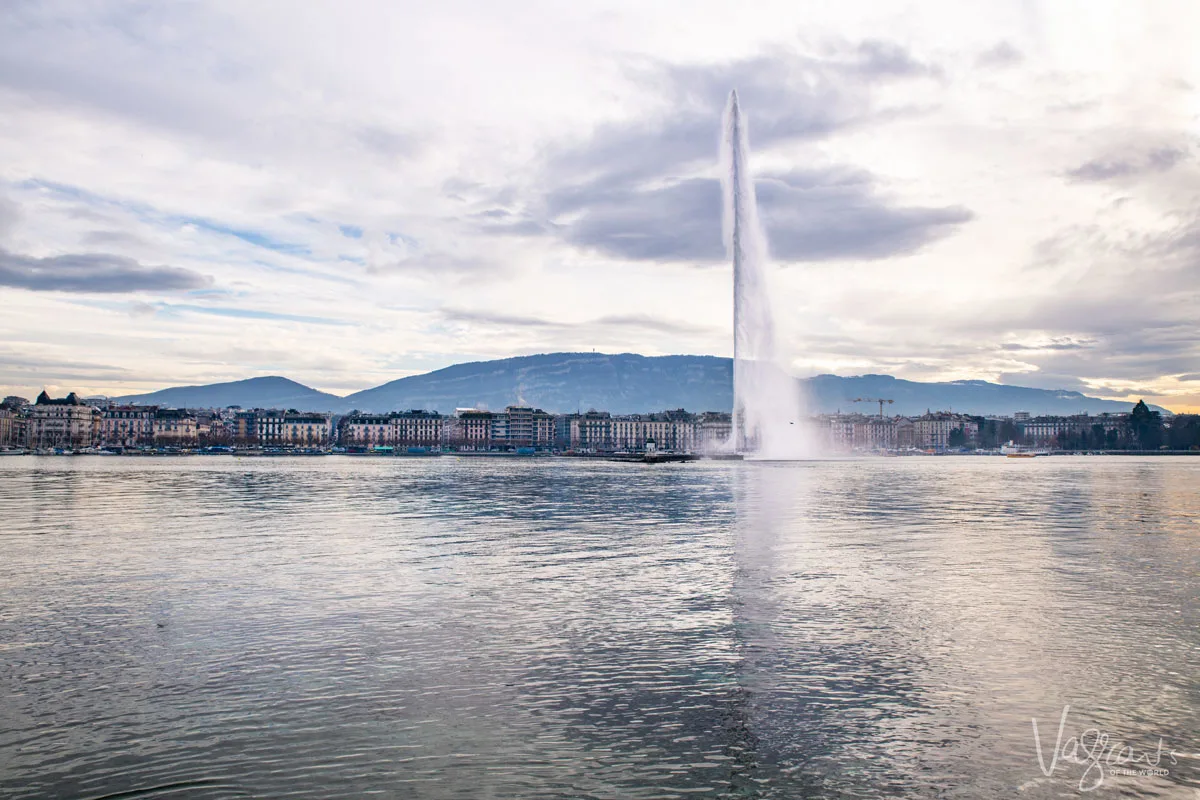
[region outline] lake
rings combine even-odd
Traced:
[[[558,458],[223,458],[0,458],[0,797],[238,797],[557,798],[1198,797],[1200,784],[1200,458],[1074,457],[923,457],[777,463],[622,464]]]

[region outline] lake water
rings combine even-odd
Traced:
[[[902,458],[779,464],[719,462],[656,466],[559,459],[375,458],[21,458],[0,459],[0,797],[127,797],[668,798],[672,797],[1200,797],[1200,458]],[[1036,717],[1046,770],[1040,768],[1032,721]],[[1117,775],[1118,769],[1155,769],[1154,775]]]

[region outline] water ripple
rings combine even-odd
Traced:
[[[1162,739],[1184,755],[1197,752],[1200,703],[1200,460],[1115,458],[987,459],[889,459],[792,464],[706,463],[660,467],[545,459],[331,459],[4,459],[0,469],[0,790],[5,797],[327,797],[331,796],[679,798],[696,797],[1056,797],[1077,791],[1081,767],[1041,776],[1031,735],[1031,717],[1052,729],[1068,703],[1075,733],[1094,726],[1142,750]],[[1196,756],[1182,755],[1164,776],[1109,776],[1095,796],[1192,797],[1200,783]]]

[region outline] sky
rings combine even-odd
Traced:
[[[913,380],[979,379],[1157,403],[1176,411],[1200,410],[1200,55],[1200,5],[1190,2],[728,2],[390,2],[5,0],[0,18],[0,393],[130,394],[171,386],[280,374],[338,395],[460,362],[556,351],[731,354],[731,273],[722,245],[717,151],[722,106],[736,87],[748,122],[757,192],[771,242],[771,282],[783,358],[794,375],[886,373]]]

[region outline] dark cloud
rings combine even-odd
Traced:
[[[103,254],[73,254],[40,258],[33,258],[0,250],[0,285],[37,291],[52,291],[86,293],[119,293],[197,289],[211,285],[211,279],[191,270],[166,266],[144,266],[132,259],[120,256]]]
[[[1024,61],[1024,55],[1010,43],[1006,42],[1001,42],[981,53],[976,59],[976,66],[991,68],[1012,66]]]
[[[1189,153],[1184,149],[1173,147],[1159,147],[1141,155],[1129,155],[1106,159],[1097,159],[1088,161],[1066,172],[1066,177],[1073,182],[1101,182],[1115,179],[1168,171],[1187,158]]]
[[[1187,374],[1176,376],[1177,381],[1186,382],[1200,381],[1200,372],[1195,374]]]
[[[868,173],[835,168],[762,176],[755,184],[773,255],[787,261],[817,261],[849,258],[875,259],[913,252],[973,218],[970,211],[962,207],[892,207],[878,195],[872,178]],[[578,246],[592,248],[623,258],[655,260],[720,261],[725,257],[721,236],[722,190],[715,179],[692,178],[651,190],[617,186],[583,200],[573,191],[552,195],[547,201],[551,214],[584,210],[581,218],[564,228],[564,238]]]
[[[927,76],[933,71],[898,46],[876,41],[838,50],[821,57],[779,52],[717,65],[654,65],[636,76],[640,84],[658,87],[660,112],[640,119],[599,127],[587,141],[569,144],[550,154],[546,171],[558,184],[576,184],[582,190],[590,185],[670,176],[693,164],[715,162],[721,118],[730,90],[736,88],[748,115],[751,141],[760,148],[787,141],[815,140],[879,117],[871,96],[873,87],[899,79]]]
[[[717,328],[663,320],[646,315],[610,315],[595,320],[588,324],[602,327],[619,327],[634,328],[663,333],[690,334],[707,334],[717,332]]]
[[[906,77],[939,76],[943,73],[940,68],[917,59],[906,49],[896,43],[879,40],[866,40],[857,45],[855,56],[849,61],[848,69],[859,74],[874,77]]]
[[[1053,339],[1047,343],[1030,345],[1017,343],[1006,343],[1001,345],[1001,349],[1010,352],[1029,352],[1075,350],[1087,349],[1094,346],[1094,340],[1074,340],[1067,337]]]
[[[81,242],[86,245],[103,246],[117,246],[122,248],[133,247],[141,247],[146,245],[145,240],[138,236],[124,231],[102,230],[93,230],[82,235]]]
[[[982,309],[972,322],[979,330],[991,325],[1003,333],[1027,336],[1036,342],[1049,335],[1051,343],[1088,343],[1088,347],[1046,347],[1027,350],[1002,349],[1021,362],[1035,365],[1043,372],[1056,375],[1100,376],[1123,382],[1153,381],[1165,376],[1194,373],[1200,358],[1200,254],[1200,208],[1176,213],[1187,220],[1172,230],[1151,232],[1097,225],[1066,229],[1039,246],[1036,267],[1043,276],[1055,274],[1060,267],[1067,266],[1057,287],[998,317]]]
[[[564,328],[566,324],[529,316],[506,314],[499,312],[482,311],[466,309],[444,308],[437,313],[445,320],[451,322],[473,323],[509,327]]]
[[[689,334],[712,334],[716,328],[666,320],[642,314],[612,315],[577,323],[566,323],[534,317],[497,312],[450,308],[442,308],[438,313],[445,321],[509,328],[527,328],[560,331],[584,331],[592,329],[599,331],[615,328],[637,329],[662,333]]]
[[[724,259],[721,237],[721,190],[717,180],[696,175],[717,162],[720,122],[730,89],[736,88],[749,117],[750,138],[757,149],[815,140],[898,112],[875,108],[873,88],[894,81],[937,78],[941,71],[894,43],[874,40],[831,48],[818,56],[783,51],[719,65],[651,65],[638,76],[641,84],[656,87],[661,97],[658,113],[598,128],[588,140],[561,145],[548,152],[543,168],[545,195],[514,213],[511,204],[497,202],[483,212],[492,218],[477,220],[484,231],[502,235],[548,235],[620,258],[712,262]],[[773,254],[786,261],[881,258],[914,252],[973,218],[964,207],[902,207],[887,201],[868,172],[843,168],[824,168],[760,177],[757,186]]]
[[[17,220],[20,214],[18,207],[16,204],[3,195],[0,195],[0,243],[4,242],[10,232],[15,226]]]
[[[0,348],[0,375],[12,385],[24,384],[39,385],[51,380],[57,382],[101,383],[111,381],[135,380],[142,376],[126,368],[112,365],[71,359],[62,359],[43,353],[33,355],[8,348]]]

